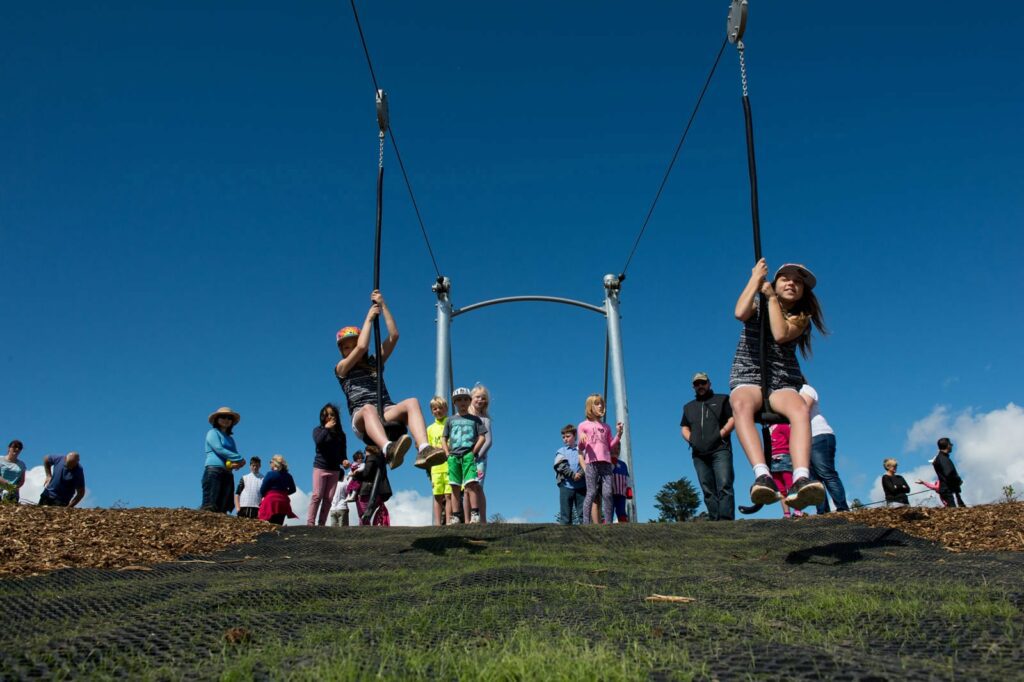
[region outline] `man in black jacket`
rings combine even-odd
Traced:
[[[734,478],[730,435],[735,425],[728,396],[714,394],[707,373],[699,372],[692,377],[696,398],[684,406],[681,427],[682,435],[692,449],[694,467],[703,492],[709,520],[735,520],[735,505],[733,488]]]
[[[949,439],[944,437],[936,441],[939,451],[932,463],[938,477],[939,485],[938,493],[944,504],[948,507],[966,507],[961,497],[961,491],[962,481],[950,457],[954,445]]]

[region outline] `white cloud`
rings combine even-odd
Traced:
[[[289,496],[289,500],[293,511],[299,518],[286,518],[285,525],[305,525],[311,496],[296,485],[296,492]]]
[[[415,490],[402,490],[394,493],[392,498],[386,503],[392,526],[428,526],[432,524],[432,510],[433,500],[432,496],[423,495]]]
[[[20,496],[21,500],[32,503],[36,503],[43,489],[45,480],[45,469],[41,464],[26,471],[26,477],[24,485],[20,490]]]
[[[395,491],[392,498],[386,503],[392,526],[429,526],[432,522],[432,507],[433,497],[425,496],[414,490]],[[286,519],[285,525],[305,525],[310,499],[310,495],[298,487],[296,492],[289,497],[293,512],[300,517],[295,519]],[[350,523],[358,524],[357,508],[354,502],[350,506]]]
[[[911,450],[926,446],[934,451],[936,439],[945,436],[954,442],[953,459],[964,481],[963,496],[969,504],[992,502],[1002,497],[1002,488],[1010,484],[1018,491],[1024,491],[1024,409],[1010,402],[1006,407],[985,413],[975,413],[971,408],[954,415],[944,406],[937,407],[926,417],[914,423],[908,431],[906,449]],[[934,470],[925,463],[904,476],[910,481],[919,477],[929,481],[935,480]]]

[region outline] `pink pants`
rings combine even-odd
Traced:
[[[313,467],[312,490],[306,525],[311,527],[315,523],[322,526],[326,524],[334,494],[338,483],[340,472],[333,472]]]
[[[781,494],[785,496],[793,482],[793,475],[791,471],[787,471],[783,472],[774,472],[771,474]]]

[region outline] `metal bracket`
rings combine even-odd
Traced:
[[[431,288],[434,293],[439,295],[449,293],[451,283],[449,278],[445,276],[439,276]]]
[[[727,19],[727,37],[729,42],[735,44],[742,40],[744,34],[747,21],[748,11],[748,0],[732,0]]]
[[[388,130],[389,126],[388,94],[382,89],[378,89],[376,96],[376,110],[379,129],[382,136]]]

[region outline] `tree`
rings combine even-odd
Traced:
[[[666,483],[655,497],[655,506],[660,513],[658,521],[679,522],[686,521],[692,518],[700,504],[697,492],[693,485],[687,478],[684,477],[676,481]]]
[[[1003,497],[1000,501],[1006,503],[1011,503],[1017,501],[1018,497],[1017,493],[1012,485],[1007,485],[1002,487]]]

